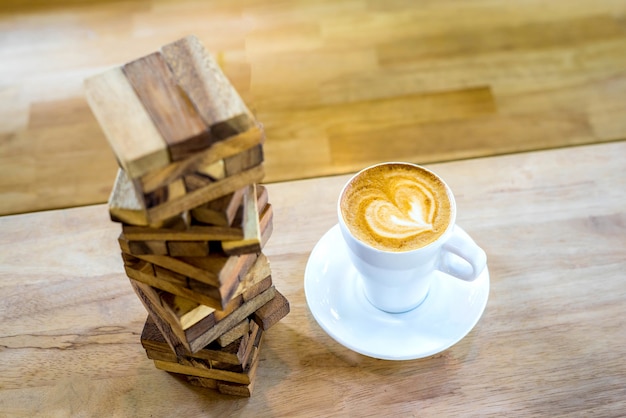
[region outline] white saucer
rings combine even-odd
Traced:
[[[355,269],[350,262],[338,225],[334,225],[320,240],[314,248],[307,263],[304,280],[306,300],[316,321],[332,338],[349,349],[374,358],[392,360],[404,360],[428,357],[443,351],[459,341],[471,331],[485,310],[489,292],[489,273],[487,267],[474,282],[465,282],[442,273],[433,281],[428,295],[423,303],[412,311],[398,314],[387,313],[374,308],[366,299]]]

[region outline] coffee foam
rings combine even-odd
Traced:
[[[419,167],[407,164],[391,163],[372,167],[358,174],[346,187],[341,197],[340,206],[342,215],[348,228],[357,239],[375,248],[387,251],[408,251],[428,245],[443,234],[452,220],[452,206],[449,192],[445,184],[436,176],[430,172]]]

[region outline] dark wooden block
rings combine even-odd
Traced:
[[[209,128],[202,120],[188,96],[179,86],[174,76],[160,53],[156,52],[124,65],[123,70],[139,98],[167,144],[172,161],[178,161],[186,158],[193,154],[209,147],[212,143]]]

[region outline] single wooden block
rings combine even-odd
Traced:
[[[165,255],[169,254],[168,248],[163,241],[151,241],[147,240],[145,241],[130,241],[129,244],[130,254],[156,255]]]
[[[257,184],[257,205],[261,211],[263,211],[268,203],[269,199],[268,192],[266,187],[260,184]]]
[[[185,175],[183,178],[186,191],[191,192],[206,186],[216,181],[213,178],[199,173],[191,173],[193,174]]]
[[[244,132],[256,126],[261,126],[250,114],[240,114],[229,119],[212,125],[210,128],[212,136],[218,140],[224,140]]]
[[[290,306],[288,301],[282,294],[277,291],[273,299],[258,309],[253,315],[253,320],[265,331],[270,328],[286,316],[290,311]]]
[[[224,159],[225,176],[232,176],[251,168],[261,163],[264,159],[263,152],[263,148],[261,144],[259,144],[240,153]]]
[[[188,96],[180,87],[162,56],[158,51],[124,65],[123,71],[159,131],[167,144],[172,161],[177,161],[187,158],[192,154],[208,148],[212,142],[208,126],[202,120]]]
[[[271,204],[267,204],[265,207],[260,219],[260,227],[262,232],[261,235],[261,247],[264,247],[269,239],[273,231],[273,208]]]
[[[240,373],[227,371],[205,367],[197,367],[202,363],[199,361],[192,361],[190,365],[184,365],[179,363],[167,362],[159,360],[153,360],[156,368],[162,370],[175,373],[190,375],[218,380],[230,381],[236,383],[247,384],[251,383],[248,373]]]
[[[122,253],[131,254],[130,244],[129,240],[125,238],[123,234],[119,234],[121,235],[118,238],[118,243],[122,252]]]
[[[241,322],[230,330],[226,332],[216,339],[216,342],[222,347],[224,347],[246,334],[250,331],[250,326],[249,319],[247,318]]]
[[[85,93],[87,101],[91,109],[99,123],[121,167],[130,178],[137,178],[150,172],[167,166],[171,163],[166,141],[161,135],[148,113],[120,68],[114,68],[102,74],[88,78],[85,82]]]
[[[197,257],[201,257],[208,256],[210,252],[209,242],[205,241],[168,241],[166,246],[168,251],[168,255],[175,257],[182,256]]]
[[[230,194],[218,198],[191,210],[191,215],[194,220],[206,224],[220,226],[228,226],[232,225],[238,210],[241,205],[246,186]]]
[[[154,228],[129,225],[122,225],[123,236],[130,241],[152,241],[157,240],[173,242],[174,241],[209,241],[238,240],[243,238],[244,234],[242,229],[237,227],[207,226],[198,225],[186,226],[182,229],[178,226],[174,227]]]
[[[210,126],[224,122],[240,115],[252,120],[252,116],[239,95],[222,71],[216,61],[195,36],[191,35],[162,47],[162,53],[180,85],[185,89],[206,124]]]
[[[146,206],[142,196],[136,190],[131,181],[127,176],[126,171],[119,168],[113,188],[108,201],[108,207],[111,220],[115,222],[119,222],[137,225],[150,225]]]
[[[170,253],[167,246],[167,242],[163,241],[144,240],[138,241],[132,241],[127,239],[122,232],[118,238],[119,245],[122,252],[131,255],[135,254],[142,255],[150,254],[157,255],[167,255]]]

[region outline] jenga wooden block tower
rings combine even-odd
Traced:
[[[116,156],[120,167],[108,204],[111,219],[122,224],[119,240],[125,271],[132,287],[149,314],[141,338],[141,343],[157,368],[182,376],[192,384],[213,389],[225,394],[251,396],[263,333],[289,313],[289,303],[273,285],[270,266],[262,250],[272,232],[273,213],[266,188],[258,184],[263,178],[263,130],[212,57],[195,37],[190,36],[164,46],[158,51],[85,80],[86,97]]]

